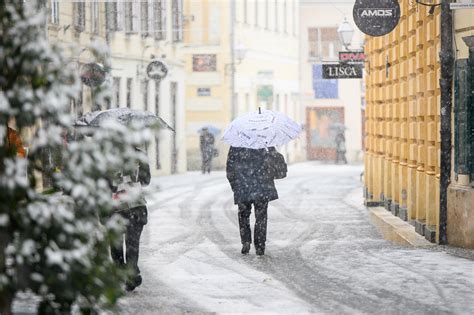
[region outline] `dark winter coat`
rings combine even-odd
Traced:
[[[254,149],[231,147],[228,154],[226,171],[228,180],[234,193],[234,204],[245,202],[262,201],[269,201],[278,199],[278,194],[274,184],[274,180],[268,165],[267,152],[265,149]]]
[[[203,157],[203,160],[211,160],[213,156],[214,152],[214,148],[215,138],[211,133],[207,131],[203,131],[200,137],[200,147],[201,153]]]

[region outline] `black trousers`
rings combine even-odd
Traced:
[[[241,241],[242,244],[252,242],[251,234],[250,221],[250,216],[252,207],[252,203],[254,205],[255,215],[256,220],[254,230],[254,242],[255,248],[265,249],[266,236],[267,228],[267,215],[268,201],[256,201],[254,202],[244,202],[238,204],[238,212],[239,222]]]
[[[118,265],[125,266],[132,270],[137,277],[140,273],[138,265],[140,237],[144,226],[147,220],[147,210],[145,206],[137,207],[120,212],[123,217],[128,220],[125,232],[121,241],[111,247],[111,254],[112,258]],[[123,237],[125,240],[125,249],[123,245]]]
[[[212,156],[211,154],[206,152],[202,154],[202,173],[209,173],[211,172],[212,164]]]
[[[338,161],[342,161],[345,164],[347,164],[346,156],[345,155],[345,151],[336,151],[336,158],[335,162],[336,164],[340,162]]]

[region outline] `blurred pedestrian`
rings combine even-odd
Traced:
[[[217,151],[214,146],[215,138],[213,134],[209,132],[208,128],[204,127],[201,131],[200,140],[200,148],[202,160],[202,172],[203,174],[211,172],[212,164],[212,160],[215,155]]]
[[[339,132],[336,137],[335,139],[336,147],[336,158],[335,163],[338,164],[340,160],[343,164],[347,164],[346,155],[345,157],[346,152],[345,137],[343,132]]]
[[[126,228],[123,237],[125,240],[125,249],[123,245],[123,239],[111,247],[111,255],[113,259],[118,265],[125,266],[133,273],[126,284],[127,291],[132,291],[142,283],[142,279],[138,265],[140,237],[144,226],[147,224],[147,210],[145,198],[140,194],[139,198],[132,204],[125,202],[125,208],[118,209],[117,213],[127,220]],[[131,174],[121,171],[113,185],[114,195],[114,199],[120,199],[122,195],[135,188],[141,191],[141,187],[149,185],[151,177],[150,172],[150,168],[148,162],[141,161],[146,159],[146,152],[136,149],[144,158],[137,161],[136,169]]]
[[[248,254],[250,249],[250,245],[252,241],[250,223],[250,217],[252,206],[254,206],[255,216],[256,220],[254,230],[254,245],[256,250],[256,254],[260,256],[264,255],[265,249],[267,225],[267,210],[269,201],[278,199],[278,194],[274,184],[274,179],[286,177],[286,165],[283,157],[273,147],[269,149],[255,149],[236,147],[231,146],[228,154],[226,172],[227,177],[234,194],[234,203],[238,205],[238,215],[242,247],[241,254]],[[281,159],[279,162],[283,161],[284,175],[277,175],[274,168],[277,163],[273,158],[279,155]]]

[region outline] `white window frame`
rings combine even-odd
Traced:
[[[100,15],[99,2],[96,0],[95,0],[91,2],[91,11],[90,9],[91,15],[91,32],[94,34],[98,34],[99,32],[100,19]]]
[[[51,12],[50,19],[50,23],[55,24],[59,24],[59,1],[57,0],[51,0],[50,3],[50,14]]]

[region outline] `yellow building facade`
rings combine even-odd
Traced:
[[[184,4],[184,15],[185,19],[183,52],[186,60],[186,133],[188,170],[200,169],[199,129],[206,125],[213,125],[221,130],[221,134],[216,136],[216,143],[220,153],[219,158],[213,161],[215,167],[224,167],[228,146],[219,140],[222,133],[234,117],[255,110],[259,107],[273,109],[283,112],[299,122],[303,122],[304,113],[299,105],[299,73],[298,68],[299,4],[298,0],[279,0],[273,1],[251,0],[222,1],[218,0],[187,0]],[[290,162],[304,158],[302,138],[279,149]]]
[[[439,209],[440,95],[439,81],[440,77],[439,53],[440,49],[440,13],[439,8],[430,14],[427,7],[415,4],[411,1],[400,0],[401,16],[398,26],[390,33],[381,37],[367,37],[365,48],[367,56],[366,69],[366,121],[365,196],[367,206],[384,206],[394,214],[414,224],[416,231],[432,242],[438,238]]]
[[[367,37],[365,48],[367,57],[366,66],[366,96],[367,102],[366,121],[365,192],[365,201],[367,206],[382,206],[396,215],[415,226],[415,231],[422,235],[431,242],[439,242],[440,208],[440,146],[441,142],[440,129],[440,80],[441,74],[440,61],[441,37],[440,6],[430,12],[430,7],[420,5],[408,0],[400,0],[401,16],[398,26],[389,34],[381,37]],[[453,245],[474,248],[474,199],[473,178],[469,178],[469,174],[458,174],[455,162],[459,153],[456,136],[458,126],[456,121],[467,112],[457,113],[457,98],[453,95],[453,110],[452,137],[453,141],[451,182],[447,194],[448,203],[447,212],[447,242]],[[470,9],[452,10],[453,22],[453,51],[455,60],[469,58],[469,49],[461,38],[474,35],[474,10]],[[472,154],[466,153],[467,164],[474,165]],[[458,83],[456,74],[453,79],[453,91]],[[472,113],[472,97],[469,106]],[[472,115],[467,118],[473,124]],[[467,120],[464,115],[460,121]]]

